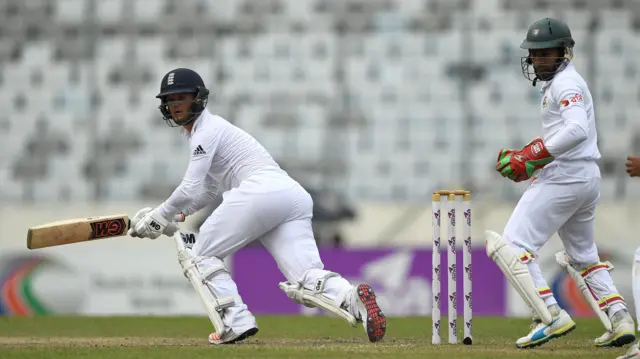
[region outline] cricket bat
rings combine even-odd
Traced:
[[[128,214],[117,214],[113,215],[70,219],[47,223],[29,228],[27,236],[27,249],[36,249],[69,244],[125,236],[130,228],[131,224]],[[184,216],[177,215],[175,221],[184,221]]]

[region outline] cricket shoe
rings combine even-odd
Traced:
[[[554,316],[552,322],[548,325],[544,324],[539,318],[534,318],[530,333],[527,336],[519,338],[516,342],[516,348],[532,348],[546,343],[555,338],[563,336],[567,334],[576,328],[576,324],[566,312],[565,310],[560,310],[557,315]]]
[[[370,342],[377,342],[383,339],[386,332],[387,320],[383,312],[378,305],[376,300],[376,296],[372,287],[366,284],[361,284],[354,288],[353,296],[355,300],[355,308],[357,308],[357,313],[353,313],[360,323],[361,322]]]
[[[640,341],[632,345],[626,353],[622,356],[617,357],[616,359],[639,359],[640,357]]]
[[[635,339],[635,325],[633,320],[627,309],[622,309],[613,314],[610,319],[613,328],[611,332],[608,331],[594,341],[597,347],[620,347],[633,342]]]
[[[218,337],[214,331],[208,336],[209,343],[217,345],[224,344],[232,344],[237,343],[246,339],[251,336],[255,335],[258,331],[258,327],[253,327],[244,331],[240,335],[229,328],[222,336],[223,337]]]

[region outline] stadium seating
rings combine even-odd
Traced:
[[[191,67],[200,73],[211,90],[209,108],[256,136],[291,174],[312,185],[342,191],[352,199],[384,201],[427,201],[432,189],[468,185],[506,198],[510,196],[491,186],[496,177],[492,167],[499,147],[519,146],[540,133],[539,92],[520,74],[520,43],[530,22],[543,16],[558,16],[569,22],[577,43],[575,63],[592,87],[595,98],[603,167],[603,200],[640,195],[640,190],[628,185],[623,166],[626,155],[640,152],[636,117],[640,106],[637,29],[633,19],[640,13],[640,1],[555,1],[551,10],[543,1],[363,0],[218,0],[214,2],[203,0],[68,0],[34,1],[10,0],[0,2],[0,127],[0,183],[0,200],[119,200],[164,195],[179,182],[185,165],[187,145],[176,129],[166,128],[157,108],[158,81],[170,68]],[[575,11],[563,11],[562,3],[574,5]]]

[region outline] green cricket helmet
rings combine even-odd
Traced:
[[[573,48],[575,43],[568,25],[561,20],[549,18],[544,18],[533,23],[529,28],[525,39],[519,47],[529,50],[529,54],[521,59],[522,72],[526,78],[533,82],[534,87],[538,80],[549,81],[559,72],[565,68],[573,56]],[[532,51],[541,49],[558,49],[558,56],[553,67],[545,69],[540,69],[536,70],[532,56]]]

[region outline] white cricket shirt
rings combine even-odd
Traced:
[[[561,71],[550,81],[543,84],[541,105],[543,137],[544,143],[551,154],[556,159],[543,169],[540,178],[549,177],[553,171],[554,177],[573,176],[586,178],[601,175],[596,162],[601,156],[597,144],[597,135],[593,100],[589,89],[585,81],[572,64],[568,63],[565,69]]]
[[[214,200],[217,193],[221,193],[237,187],[244,181],[249,179],[258,183],[263,182],[262,190],[267,191],[279,188],[288,188],[297,184],[276,162],[264,147],[253,137],[243,130],[235,126],[220,116],[212,115],[207,109],[195,120],[191,132],[186,134],[190,143],[190,162],[181,183],[172,194],[160,207],[167,219],[182,211],[189,215],[203,208]],[[258,185],[259,191],[262,186]]]

